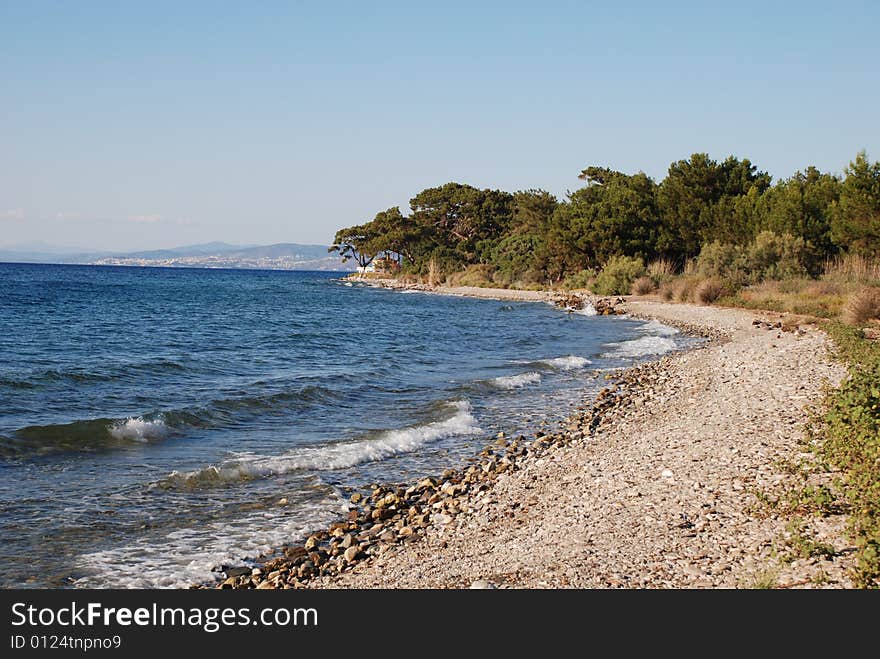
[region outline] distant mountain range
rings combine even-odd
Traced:
[[[267,269],[348,271],[354,269],[350,263],[343,264],[337,255],[328,254],[326,245],[308,245],[292,243],[281,243],[269,245],[231,245],[220,241],[174,248],[122,253],[88,251],[54,246],[43,243],[30,243],[7,248],[0,248],[0,262],[80,264],[140,266]]]

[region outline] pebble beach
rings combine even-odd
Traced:
[[[811,460],[804,438],[811,410],[820,403],[825,386],[838,384],[845,375],[845,367],[831,358],[827,336],[814,325],[785,324],[774,314],[637,299],[590,301],[601,311],[652,319],[710,339],[702,346],[604,376],[608,385],[555,428],[529,436],[487,438],[487,446],[469,462],[411,483],[376,485],[372,490],[351,492],[348,515],[253,568],[230,568],[219,588],[753,588],[769,580],[774,587],[849,587],[849,548],[843,515],[828,515],[812,525],[813,540],[834,546],[835,556],[780,561],[790,529],[786,515],[761,502],[798,484],[805,476],[788,466]],[[433,290],[438,293],[510,299],[551,300],[549,293],[459,288]],[[808,478],[819,481],[833,477],[813,468]]]

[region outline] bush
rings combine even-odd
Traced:
[[[595,269],[587,268],[567,277],[562,283],[562,287],[569,290],[578,289],[588,289],[594,280],[596,279],[597,273]]]
[[[593,292],[600,295],[624,295],[628,294],[635,280],[645,275],[646,270],[643,262],[640,258],[620,256],[610,258],[596,279],[592,287]]]
[[[695,297],[701,304],[710,305],[720,298],[729,294],[729,289],[722,281],[716,278],[710,278],[699,283],[696,287],[694,293]]]
[[[754,281],[758,281],[766,279],[789,279],[807,276],[806,263],[809,257],[807,246],[803,238],[792,236],[788,234],[778,235],[769,231],[764,231],[759,234],[748,248],[745,254],[744,268]]]
[[[675,283],[674,293],[675,299],[681,302],[688,302],[692,300],[694,292],[698,282],[697,280],[691,277],[683,277]]]
[[[676,288],[674,284],[670,282],[666,282],[659,287],[658,293],[663,300],[667,301],[671,301],[674,297]]]
[[[880,320],[880,288],[874,287],[869,287],[861,290],[853,295],[850,299],[844,311],[844,319],[848,324],[860,326],[871,320]]]
[[[492,287],[493,283],[491,276],[492,268],[488,265],[472,265],[462,272],[456,272],[448,276],[447,280],[447,284],[451,286]]]
[[[669,281],[674,277],[676,269],[673,261],[666,259],[659,259],[649,263],[647,270],[647,274],[657,286]]]
[[[646,295],[652,292],[657,288],[654,279],[649,276],[644,276],[634,280],[631,290],[632,294],[637,295]]]
[[[808,246],[802,238],[796,238],[788,234],[778,235],[768,230],[759,234],[751,244],[746,247],[721,243],[717,241],[704,245],[696,261],[694,269],[699,276],[706,278],[718,277],[725,280],[735,289],[747,284],[760,282],[769,279],[794,279],[806,277],[808,273],[806,265],[810,257]]]
[[[743,259],[743,251],[739,246],[722,243],[716,241],[703,245],[694,265],[695,273],[703,277],[728,277],[740,269]]]

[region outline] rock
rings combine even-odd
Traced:
[[[674,476],[673,472],[669,469],[664,469],[661,473],[661,477],[666,478],[671,478]]]
[[[351,495],[350,500],[351,504],[357,504],[361,501],[363,497],[361,493],[357,492],[356,492]]]
[[[309,551],[315,549],[320,545],[320,541],[317,536],[313,535],[308,538],[305,544],[305,550]]]
[[[432,516],[432,520],[434,524],[441,525],[445,525],[451,523],[453,519],[450,515],[439,513],[437,513]]]
[[[475,581],[470,585],[469,589],[495,589],[498,587],[493,583],[486,580],[481,579]]]
[[[346,549],[350,547],[355,543],[355,539],[351,533],[346,533],[342,538],[339,544],[342,548]]]
[[[354,562],[357,557],[359,553],[359,547],[355,546],[351,546],[346,549],[343,555],[345,561],[349,563]]]
[[[380,534],[379,538],[382,542],[389,543],[395,543],[397,535],[393,531],[389,529]]]
[[[251,576],[252,568],[245,566],[240,566],[238,567],[232,567],[225,570],[226,575],[228,578],[232,578],[246,575]]]
[[[271,582],[267,580],[259,583],[256,587],[256,589],[275,589],[275,585]]]
[[[305,547],[301,546],[295,546],[286,548],[284,553],[288,558],[293,559],[297,559],[302,557],[306,555],[308,551]]]
[[[277,505],[281,506],[285,506],[289,503],[288,499],[285,497],[278,500]]]

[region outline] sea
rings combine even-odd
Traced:
[[[463,464],[502,431],[510,437],[552,427],[603,387],[606,373],[698,342],[656,321],[598,315],[590,308],[571,314],[546,303],[501,301],[388,290],[342,280],[344,273],[58,265],[0,264],[0,587],[79,588],[161,588],[215,582],[229,566],[247,565],[343,515],[351,492],[378,483],[402,483]]]

